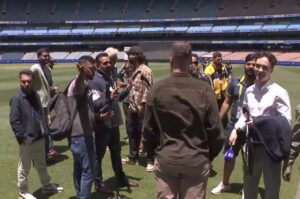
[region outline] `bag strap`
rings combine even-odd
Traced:
[[[72,112],[71,115],[72,116],[71,120],[71,124],[72,126],[75,120],[76,115],[78,111],[77,108],[78,108],[76,99],[75,102],[76,100],[75,105],[75,107]],[[67,93],[68,95],[68,90],[70,86],[72,83],[76,78],[73,78],[68,84],[65,89],[64,88],[63,94],[67,96],[67,97],[67,101],[68,99]]]
[[[70,86],[72,83],[76,78],[73,78],[68,84],[65,89],[64,88],[63,94],[67,95],[68,94],[68,90]]]

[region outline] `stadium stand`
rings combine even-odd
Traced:
[[[265,15],[284,14],[297,13],[299,10],[299,4],[294,0],[277,1],[269,0],[264,1],[252,0],[229,0],[231,1],[217,0],[212,1],[204,0],[189,0],[189,4],[182,0],[151,0],[146,2],[138,0],[116,0],[112,3],[109,1],[103,1],[91,0],[87,2],[82,0],[75,1],[71,0],[57,1],[53,0],[45,1],[19,0],[2,1],[2,9],[1,16],[2,20],[12,20],[42,22],[46,21],[51,22],[59,22],[69,20],[116,20],[125,19],[174,18],[218,17],[231,16],[252,16]]]
[[[99,35],[104,34],[116,33],[117,32],[117,28],[113,28],[115,27],[111,28],[96,28],[94,32],[94,34],[101,34]]]
[[[37,60],[37,56],[36,52],[28,52],[30,53],[25,53],[21,59],[22,60]]]
[[[50,54],[53,59],[66,59],[66,58],[69,54],[69,52],[51,52]]]
[[[10,52],[6,53],[3,53],[2,57],[0,58],[3,60],[21,60],[22,56],[23,58],[24,53],[14,52]]]
[[[84,55],[90,55],[93,53],[91,52],[72,52],[66,56],[65,59],[70,59],[68,60],[77,59],[80,57]]]
[[[223,59],[226,60],[232,60],[230,61],[234,60],[236,61],[239,60],[244,60],[245,58],[250,52],[234,52],[232,53],[231,53],[223,55]]]
[[[300,51],[300,15],[299,11],[300,5],[299,1],[293,0],[280,1],[276,0],[217,0],[213,1],[207,0],[150,0],[146,1],[134,0],[116,0],[112,2],[107,0],[91,0],[87,1],[79,0],[67,0],[61,1],[51,0],[47,1],[29,0],[0,0],[0,45],[5,59],[7,52],[28,52],[21,58],[26,61],[34,58],[30,52],[35,52],[38,47],[48,47],[54,52],[52,56],[56,59],[73,59],[84,53],[93,54],[103,50],[109,46],[113,46],[122,51],[125,47],[138,44],[143,45],[149,55],[149,59],[159,59],[166,54],[166,48],[161,48],[160,43],[169,43],[175,40],[188,40],[196,51],[203,52],[218,50],[225,52],[224,57],[234,60],[239,60],[243,53],[255,50],[269,50],[287,53],[294,51]],[[151,51],[158,51],[154,55]],[[212,56],[209,53],[203,56]],[[293,60],[298,60],[296,56]]]
[[[279,61],[294,61],[292,60],[296,59],[300,57],[300,54],[298,53],[284,53],[277,55],[278,62]]]
[[[138,33],[139,32],[141,28],[139,27],[119,27],[117,31],[119,33]]]
[[[78,28],[74,28],[69,32],[72,34],[90,34],[94,33],[94,27],[76,27]]]
[[[65,27],[64,26],[57,28],[53,28],[52,30],[52,28],[48,30],[48,35],[65,35],[70,33],[71,32],[71,28],[69,27]]]

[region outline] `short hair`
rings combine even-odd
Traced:
[[[81,56],[78,60],[79,64],[82,64],[82,62],[87,61],[88,61],[93,64],[95,64],[95,61],[93,57],[86,55]]]
[[[192,57],[196,57],[197,61],[199,59],[198,55],[196,53],[192,53],[191,57],[192,55]]]
[[[99,60],[103,57],[109,57],[108,53],[104,52],[102,52],[98,54],[95,59],[96,64],[100,64],[100,61]]]
[[[214,52],[213,55],[213,59],[216,59],[218,57],[222,57],[222,54],[218,51],[216,52]]]
[[[33,78],[33,74],[34,75],[32,71],[28,69],[22,69],[19,73],[19,79],[21,79],[21,76],[24,75],[31,76],[29,77]]]
[[[171,47],[171,55],[174,60],[178,66],[183,67],[189,66],[191,59],[192,52],[192,48],[190,44],[191,43],[189,43],[185,41],[176,41],[178,42],[174,42]]]
[[[256,54],[255,53],[251,53],[247,55],[245,59],[245,63],[249,62],[250,61],[258,59],[257,58]]]
[[[108,47],[104,52],[108,54],[109,57],[116,56],[118,55],[119,51],[118,49],[112,47]]]
[[[277,64],[277,60],[275,56],[270,52],[266,51],[264,51],[256,53],[256,59],[257,59],[261,58],[266,57],[271,65],[271,66],[273,69],[276,64]]]
[[[42,48],[38,49],[37,53],[37,57],[40,57],[42,54],[43,53],[45,52],[50,53],[48,48]]]

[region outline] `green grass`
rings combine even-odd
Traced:
[[[15,65],[0,65],[0,91],[1,95],[0,100],[0,108],[1,112],[0,117],[0,138],[1,142],[0,149],[0,194],[0,198],[7,199],[17,198],[18,190],[16,184],[16,175],[18,159],[18,146],[10,127],[8,118],[9,112],[9,100],[19,87],[18,76],[18,71],[22,68],[27,68],[31,65],[21,64]],[[64,156],[58,163],[51,165],[48,169],[53,182],[64,185],[65,191],[61,193],[50,196],[48,195],[41,195],[39,191],[40,185],[35,169],[32,169],[29,178],[29,185],[30,191],[36,192],[39,199],[44,199],[48,198],[55,199],[65,199],[72,198],[75,194],[72,177],[73,166],[72,163],[72,156],[66,145],[66,141],[55,142],[57,149],[63,152]],[[131,193],[124,190],[120,193],[128,198],[137,199],[151,199],[156,197],[155,178],[153,173],[146,173],[144,166],[129,166],[125,165],[124,169],[126,173],[130,178],[138,180],[140,184],[140,188],[134,188]],[[219,183],[222,178],[223,160],[222,155],[219,155],[213,163],[213,167],[217,174],[213,177],[210,177],[207,188],[207,199],[217,198],[228,199],[236,199],[240,198],[238,192],[242,187],[242,164],[239,157],[235,169],[230,182],[234,183],[234,193],[225,193],[218,196],[214,196],[209,193],[211,189]],[[292,67],[276,67],[273,75],[273,79],[282,86],[288,90],[290,97],[293,110],[300,101],[300,85],[299,87],[300,68]],[[74,64],[58,64],[53,72],[53,81],[63,89],[67,83],[77,72]],[[295,197],[296,188],[299,177],[299,160],[294,167],[292,179],[290,183],[283,182],[281,188],[281,199],[290,199]],[[169,68],[168,64],[162,63],[149,63],[154,73],[154,77],[155,81],[167,76],[169,72]],[[103,163],[104,173],[104,179],[111,183],[114,175],[111,166],[109,152],[107,152]],[[124,126],[121,126],[122,157],[125,157],[128,152],[128,146],[126,143],[126,135]],[[234,66],[234,76],[240,75],[243,71],[242,67]],[[102,199],[110,197],[97,193],[93,193],[93,198]],[[263,181],[260,187],[263,187]]]

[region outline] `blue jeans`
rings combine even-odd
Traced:
[[[74,163],[73,179],[77,197],[79,199],[90,199],[91,195],[91,189],[94,179],[95,169],[94,162],[95,164],[94,157],[95,159],[94,148],[93,137],[91,136],[81,136],[77,137],[71,137],[71,150],[73,155]]]

